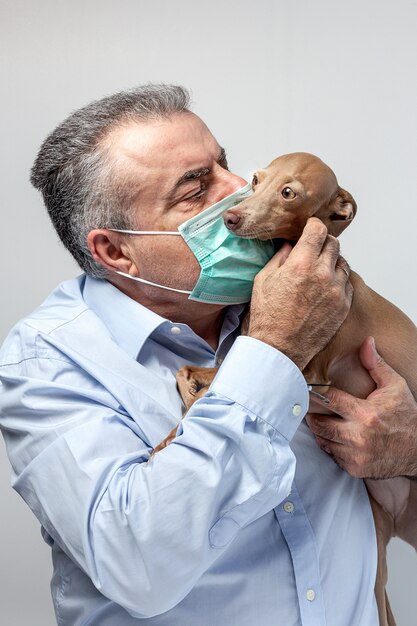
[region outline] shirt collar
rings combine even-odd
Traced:
[[[115,342],[126,352],[135,359],[149,335],[167,320],[137,302],[126,295],[108,281],[87,276],[83,291],[83,296],[86,303],[103,322],[109,330]]]
[[[171,322],[135,301],[106,280],[98,279],[86,275],[83,291],[84,301],[103,322],[109,330],[114,340],[129,356],[136,359],[144,344],[151,334],[164,324],[170,324]],[[221,332],[219,346],[227,336],[237,328],[240,322],[239,317],[246,305],[233,305],[228,308]]]

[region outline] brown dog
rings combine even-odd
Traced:
[[[356,213],[356,204],[352,196],[339,186],[333,171],[318,158],[308,153],[296,153],[278,157],[266,168],[253,176],[253,195],[225,213],[224,218],[226,226],[238,236],[264,240],[281,238],[291,242],[298,240],[309,217],[315,216],[323,221],[331,235],[338,236],[352,221]],[[360,362],[358,354],[364,339],[370,335],[374,337],[379,352],[392,367],[405,378],[413,394],[417,399],[417,328],[400,310],[369,288],[357,274],[352,272],[349,278],[355,290],[350,313],[332,340],[307,366],[303,372],[306,379],[319,392],[330,384],[361,398],[366,398],[376,386]],[[385,591],[387,578],[386,546],[391,536],[398,535],[417,548],[417,525],[415,521],[417,509],[417,485],[404,477],[382,481],[366,480],[374,516],[378,542],[378,569],[375,589],[381,626],[395,626]],[[178,371],[177,380],[186,408],[205,393],[217,370],[186,367]],[[155,449],[153,454],[167,445],[175,436],[175,430]],[[322,406],[312,412],[325,413]]]

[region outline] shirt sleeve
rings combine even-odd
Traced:
[[[195,403],[180,425],[176,439],[148,463],[150,448],[143,440],[136,422],[120,408],[104,401],[100,381],[80,369],[69,359],[38,353],[1,367],[0,422],[13,470],[13,485],[32,509],[48,533],[91,579],[99,591],[139,619],[166,612],[183,599],[199,578],[227,548],[239,530],[273,509],[290,493],[295,470],[295,459],[289,444],[308,407],[308,392],[302,373],[288,358],[267,344],[248,337],[239,337],[229,352],[206,396]]]

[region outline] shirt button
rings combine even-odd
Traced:
[[[301,416],[300,415],[302,411],[302,407],[298,404],[295,404],[292,409],[292,412],[295,417]]]
[[[289,501],[288,501],[284,503],[283,507],[286,513],[291,513],[294,511],[294,507],[295,508],[293,503]]]
[[[172,328],[171,326],[171,333],[175,335],[179,335],[182,331],[180,330],[182,329],[177,326],[173,326]]]
[[[316,596],[315,591],[312,589],[308,589],[306,593],[306,597],[308,601],[314,601],[314,600]]]

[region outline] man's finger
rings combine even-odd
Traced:
[[[268,263],[271,267],[277,269],[285,263],[289,256],[293,248],[287,241],[281,247],[275,254]]]
[[[304,257],[308,254],[308,257],[317,259],[320,255],[328,234],[327,229],[323,222],[317,218],[309,218],[300,237],[293,250],[292,257],[296,257],[300,255]]]
[[[290,255],[293,249],[291,245],[286,241],[281,247],[268,262],[264,267],[272,271],[279,269],[286,261]]]
[[[378,353],[375,346],[375,341],[373,337],[367,337],[362,344],[359,353],[361,362],[364,368],[367,369],[372,378],[376,383],[378,388],[391,384],[400,378],[400,375],[391,368]]]
[[[338,418],[333,418],[329,415],[313,414],[307,414],[306,420],[312,432],[318,437],[324,441],[342,443],[346,440],[346,436],[343,431],[346,430],[347,425],[345,421]]]
[[[364,401],[354,396],[335,387],[330,387],[327,392],[321,393],[326,400],[321,400],[318,396],[314,396],[315,402],[321,403],[325,406],[327,411],[329,409],[336,414],[348,419],[352,416],[357,415],[362,411]]]
[[[340,249],[340,244],[338,239],[330,235],[328,235],[325,240],[321,253],[320,257],[323,262],[328,263],[333,267],[337,266],[338,262],[339,255]]]
[[[331,456],[334,460],[339,459],[341,460],[344,456],[347,448],[343,444],[325,439],[320,437],[321,436],[316,436],[316,440],[320,448],[325,452]]]
[[[335,268],[335,272],[336,274],[343,283],[347,283],[349,281],[350,275],[350,268],[347,262],[343,257],[339,255],[336,262]]]

